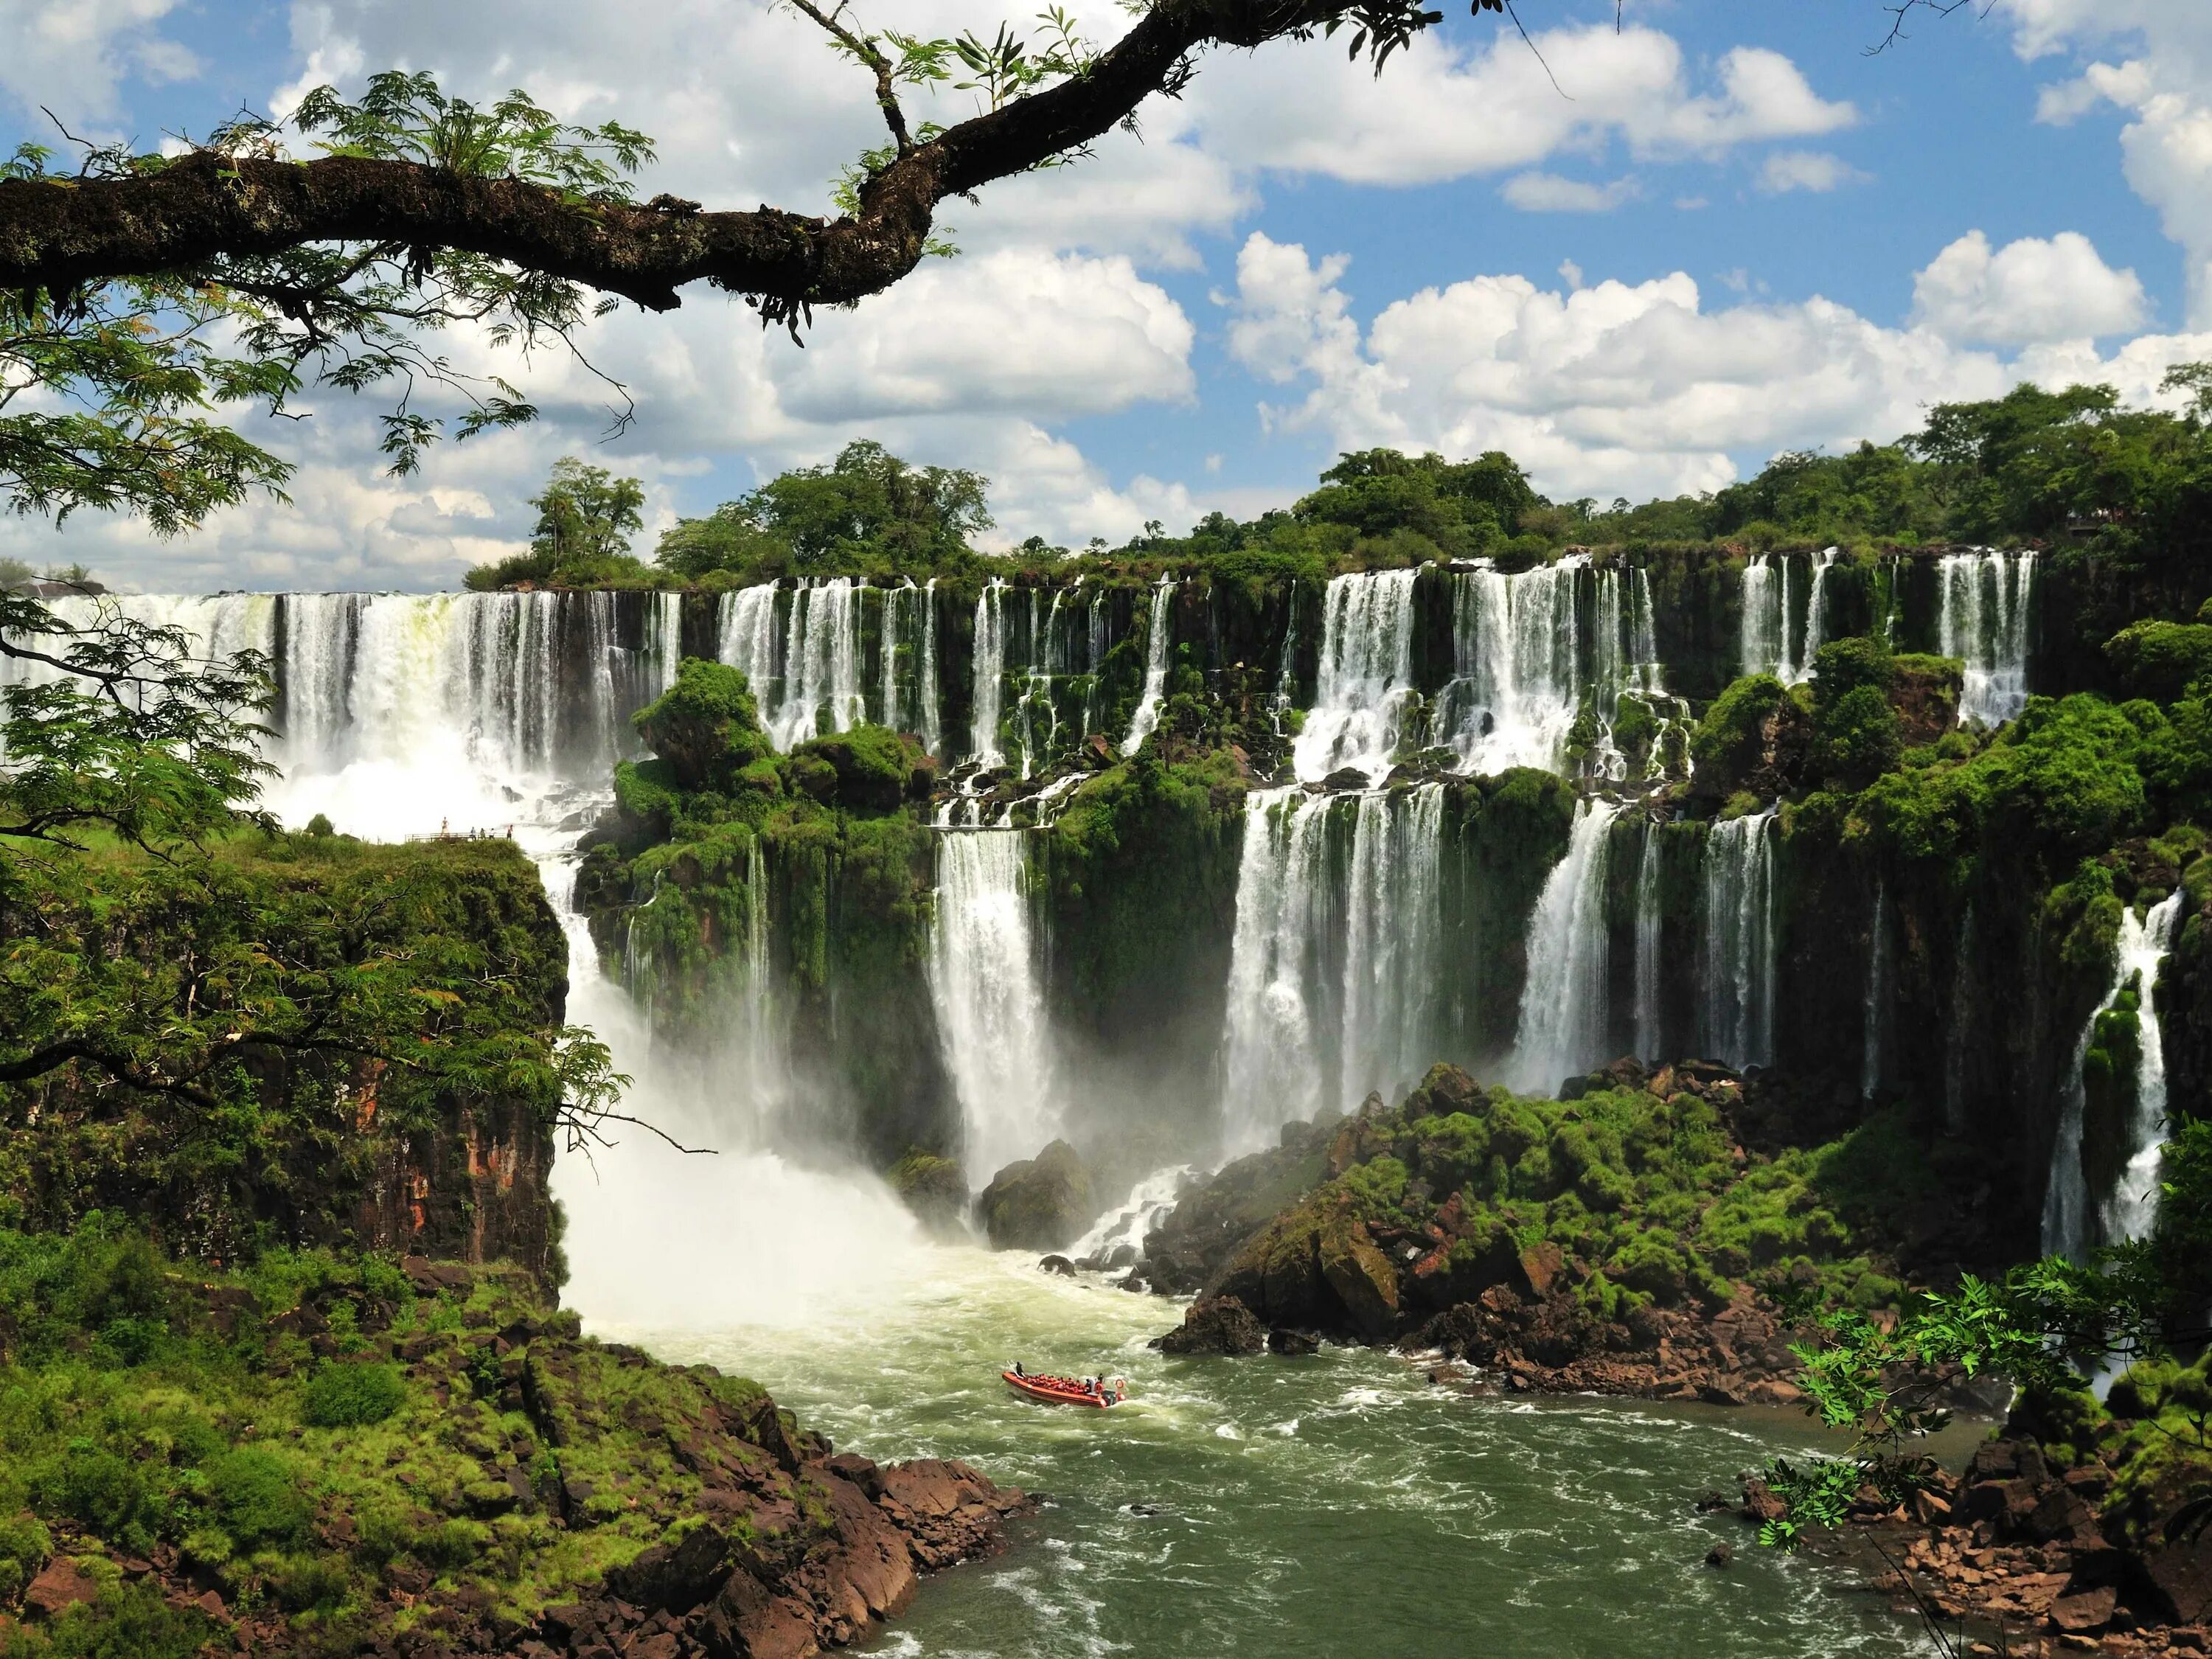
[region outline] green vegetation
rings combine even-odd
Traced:
[[[1745,1155],[1735,1144],[1724,1113],[1735,1104],[1735,1084],[1677,1088],[1664,1073],[1649,1088],[1604,1084],[1564,1101],[1477,1088],[1455,1067],[1437,1066],[1397,1111],[1362,1116],[1342,1126],[1328,1156],[1335,1175],[1277,1219],[1230,1272],[1280,1273],[1265,1263],[1306,1255],[1348,1216],[1377,1237],[1446,1237],[1438,1260],[1396,1279],[1406,1307],[1437,1310],[1474,1299],[1525,1253],[1547,1243],[1563,1252],[1567,1285],[1592,1316],[1613,1321],[1641,1306],[1721,1308],[1749,1290],[1795,1297],[1808,1292],[1858,1310],[1889,1307],[1903,1294],[1896,1267],[1881,1247],[1883,1218],[1934,1188],[1936,1177],[1900,1117],[1885,1114],[1825,1146]]]
[[[454,1288],[417,1290],[389,1258],[271,1249],[239,1273],[183,1268],[113,1217],[92,1214],[68,1236],[0,1229],[0,1313],[11,1336],[0,1371],[0,1591],[13,1597],[57,1553],[72,1559],[98,1588],[94,1598],[45,1628],[10,1633],[9,1659],[195,1653],[215,1627],[196,1607],[179,1613],[162,1605],[159,1583],[118,1577],[118,1564],[154,1556],[217,1589],[227,1616],[324,1651],[343,1651],[376,1631],[404,1630],[441,1606],[477,1604],[516,1621],[599,1584],[608,1570],[694,1526],[702,1474],[734,1459],[771,1483],[782,1479],[760,1443],[782,1443],[772,1408],[756,1385],[697,1367],[668,1370],[577,1338],[573,1316],[546,1316],[534,1284],[503,1269],[447,1276]]]
[[[466,572],[465,585],[475,591],[517,586],[607,586],[644,585],[645,571],[629,551],[630,535],[642,527],[643,489],[636,478],[615,478],[607,470],[565,457],[555,463],[544,491],[530,501],[538,513],[529,551]]]

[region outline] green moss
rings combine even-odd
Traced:
[[[768,752],[769,742],[760,726],[757,705],[743,672],[717,661],[685,658],[679,663],[676,680],[668,690],[632,717],[637,731],[668,769],[672,787],[690,791],[720,784]]]
[[[325,1364],[317,1370],[304,1391],[301,1404],[302,1420],[313,1426],[326,1428],[355,1427],[382,1422],[399,1408],[405,1397],[405,1385],[397,1368],[389,1364],[357,1361]]]

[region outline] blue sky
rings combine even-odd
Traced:
[[[116,521],[8,526],[0,548],[36,559],[80,558],[136,586],[437,586],[526,533],[525,499],[554,455],[576,452],[646,477],[657,525],[866,434],[918,458],[991,473],[1003,532],[1070,542],[1288,501],[1340,448],[1362,443],[1516,453],[1553,495],[1640,497],[1724,483],[1782,448],[1896,436],[1929,401],[1992,394],[2020,379],[2103,378],[2147,398],[2168,363],[2212,356],[2212,9],[2199,0],[2011,0],[1915,21],[1909,40],[1870,56],[1889,21],[1878,0],[1629,0],[1617,33],[1611,7],[1528,0],[1522,10],[1559,88],[1512,32],[1451,7],[1447,24],[1375,82],[1323,43],[1209,59],[1183,103],[1147,106],[1144,143],[1116,136],[1082,166],[1000,186],[945,213],[964,252],[857,311],[822,319],[805,354],[761,333],[743,307],[702,292],[674,319],[617,316],[591,346],[638,396],[637,427],[601,445],[604,395],[570,366],[539,362],[525,380],[548,413],[539,429],[441,453],[416,481],[377,473],[368,407],[326,398],[307,428],[274,434],[302,464],[294,506],[241,507],[175,544]],[[43,103],[77,131],[155,143],[245,106],[282,113],[306,87],[392,65],[434,69],[453,90],[482,97],[519,83],[576,119],[623,118],[656,135],[664,160],[646,182],[720,205],[820,206],[822,182],[875,135],[865,85],[792,14],[755,0],[538,3],[432,0],[20,0],[0,17],[0,116],[15,137],[47,134]],[[975,0],[856,0],[861,18],[950,32],[1021,14]],[[1098,39],[1124,26],[1108,0],[1077,8]]]

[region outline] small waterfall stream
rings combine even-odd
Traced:
[[[1871,1102],[1883,1080],[1884,1042],[1889,1012],[1889,981],[1892,970],[1891,922],[1884,881],[1877,880],[1869,931],[1869,967],[1863,1001],[1863,1052],[1861,1073],[1861,1098]]]
[[[2169,948],[2184,896],[2179,889],[2138,919],[2131,906],[2123,909],[2112,983],[2083,1027],[2062,1085],[2059,1120],[2042,1215],[2041,1243],[2044,1251],[2081,1260],[2094,1242],[2118,1243],[2146,1237],[2155,1219],[2158,1169],[2166,1103],[2164,1056],[2154,992],[2159,964]],[[2099,1199],[2088,1192],[2083,1155],[2087,1098],[2084,1069],[2101,1020],[2132,986],[2137,999],[2137,1056],[2128,1156],[2123,1174],[2112,1191]],[[2100,1239],[2089,1237],[2093,1212],[2099,1224]]]
[[[1662,915],[1661,907],[1662,843],[1661,825],[1655,820],[1645,820],[1636,890],[1634,985],[1634,1015],[1637,1054],[1648,1062],[1656,1065],[1665,1058],[1661,966]]]
[[[1339,1044],[1339,1093],[1346,1106],[1377,1090],[1392,1102],[1421,1077],[1436,1057],[1429,1040],[1436,931],[1438,919],[1443,786],[1430,782],[1396,796],[1369,793],[1358,798],[1346,891],[1341,1036]]]
[[[1960,659],[1965,666],[1959,721],[1994,726],[2018,716],[2027,697],[2028,623],[2036,558],[2033,551],[1978,551],[1943,556],[1939,565],[1938,651],[1944,656]]]
[[[1319,781],[1346,767],[1364,773],[1378,786],[1393,764],[1407,702],[1414,695],[1412,669],[1413,611],[1418,572],[1411,569],[1336,576],[1328,582],[1323,602],[1323,629],[1315,702],[1293,746],[1294,773],[1302,781]]]
[[[1711,1057],[1737,1068],[1771,1063],[1776,947],[1771,829],[1776,811],[1770,809],[1712,825],[1705,851],[1705,954],[1703,965],[1704,1042]]]
[[[1246,801],[1226,1008],[1224,1096],[1222,1113],[1224,1151],[1232,1155],[1261,1148],[1281,1122],[1313,1116],[1324,1103],[1316,1027],[1329,1011],[1315,1009],[1308,998],[1320,979],[1317,954],[1330,919],[1331,900],[1326,829],[1330,799],[1292,788],[1252,791]]]
[[[973,640],[974,654],[972,714],[969,748],[971,757],[986,770],[1006,764],[1006,757],[1000,744],[1000,728],[1003,702],[1006,657],[1006,596],[1009,585],[995,576],[988,581],[975,605]]]
[[[1741,575],[1740,639],[1741,673],[1772,675],[1786,684],[1799,684],[1811,677],[1816,653],[1826,640],[1829,576],[1840,551],[1832,545],[1814,557],[1802,635],[1795,632],[1791,587],[1792,561],[1789,554],[1756,554],[1747,561]]]
[[[1133,753],[1156,728],[1167,677],[1171,629],[1171,599],[1176,583],[1164,574],[1153,590],[1147,624],[1146,676],[1139,701],[1133,713],[1131,726],[1120,747],[1124,755]]]
[[[980,1188],[1005,1164],[1033,1156],[1057,1133],[1060,1115],[1054,1098],[1050,1040],[1031,912],[1028,831],[982,830],[939,834],[936,906],[928,977],[945,1059],[959,1097],[965,1164],[971,1185]]]
[[[1586,798],[1577,804],[1567,850],[1548,877],[1530,919],[1524,983],[1511,1071],[1515,1086],[1529,1092],[1549,1092],[1565,1078],[1601,1064],[1606,1034],[1608,941],[1605,901],[1610,830],[1620,809],[1613,803]]]

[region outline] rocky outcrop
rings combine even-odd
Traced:
[[[1595,1319],[1559,1282],[1541,1294],[1501,1284],[1434,1318],[1405,1344],[1411,1349],[1439,1351],[1493,1376],[1507,1391],[1585,1393],[1732,1404],[1793,1404],[1802,1397],[1792,1379],[1800,1366],[1789,1345],[1806,1334],[1788,1328],[1773,1305],[1747,1296],[1715,1313],[1645,1307],[1615,1322]],[[1542,1279],[1547,1262],[1540,1258],[1534,1278]]]
[[[1221,1295],[1196,1303],[1187,1310],[1182,1325],[1157,1339],[1151,1345],[1166,1353],[1176,1355],[1209,1354],[1228,1356],[1257,1354],[1269,1346],[1269,1331],[1235,1295]]]
[[[994,1248],[1053,1250],[1072,1243],[1098,1215],[1091,1174],[1074,1148],[1064,1140],[1054,1140],[1033,1159],[1017,1162],[1000,1170],[977,1200],[977,1214]]]
[[[348,1601],[347,1651],[398,1659],[507,1652],[524,1659],[728,1659],[802,1655],[864,1639],[908,1601],[921,1577],[999,1547],[1006,1520],[1029,1502],[957,1461],[877,1464],[805,1430],[755,1384],[703,1365],[666,1366],[634,1348],[581,1337],[574,1315],[544,1312],[518,1272],[408,1258],[406,1293],[377,1295],[351,1283],[313,1292],[291,1309],[264,1310],[238,1285],[198,1285],[176,1317],[223,1339],[226,1352],[261,1371],[273,1424],[304,1414],[288,1392],[335,1367],[364,1367],[388,1376],[389,1401],[372,1432],[284,1431],[255,1440],[254,1455],[301,1477],[295,1559],[217,1553],[204,1541],[100,1536],[74,1516],[51,1516],[52,1545],[22,1567],[21,1613],[47,1619],[86,1601],[105,1617],[116,1585],[149,1585],[240,1653],[333,1652],[318,1630],[294,1623],[289,1578],[304,1560]]]
[[[1862,1489],[1841,1545],[1847,1549],[1863,1534],[1881,1549],[1876,1585],[1946,1626],[1962,1621],[2002,1636],[2006,1651],[2028,1655],[2079,1650],[2128,1655],[2204,1652],[2212,1646],[2204,1622],[2212,1613],[2212,1543],[2185,1505],[2137,1542],[2108,1504],[2116,1472],[2100,1458],[2063,1468],[2033,1439],[2006,1438],[1985,1443],[1956,1478],[1939,1470],[1903,1504],[1893,1504],[1869,1487]],[[1771,1519],[1779,1504],[1758,1480],[1747,1480],[1742,1513],[1747,1522]]]

